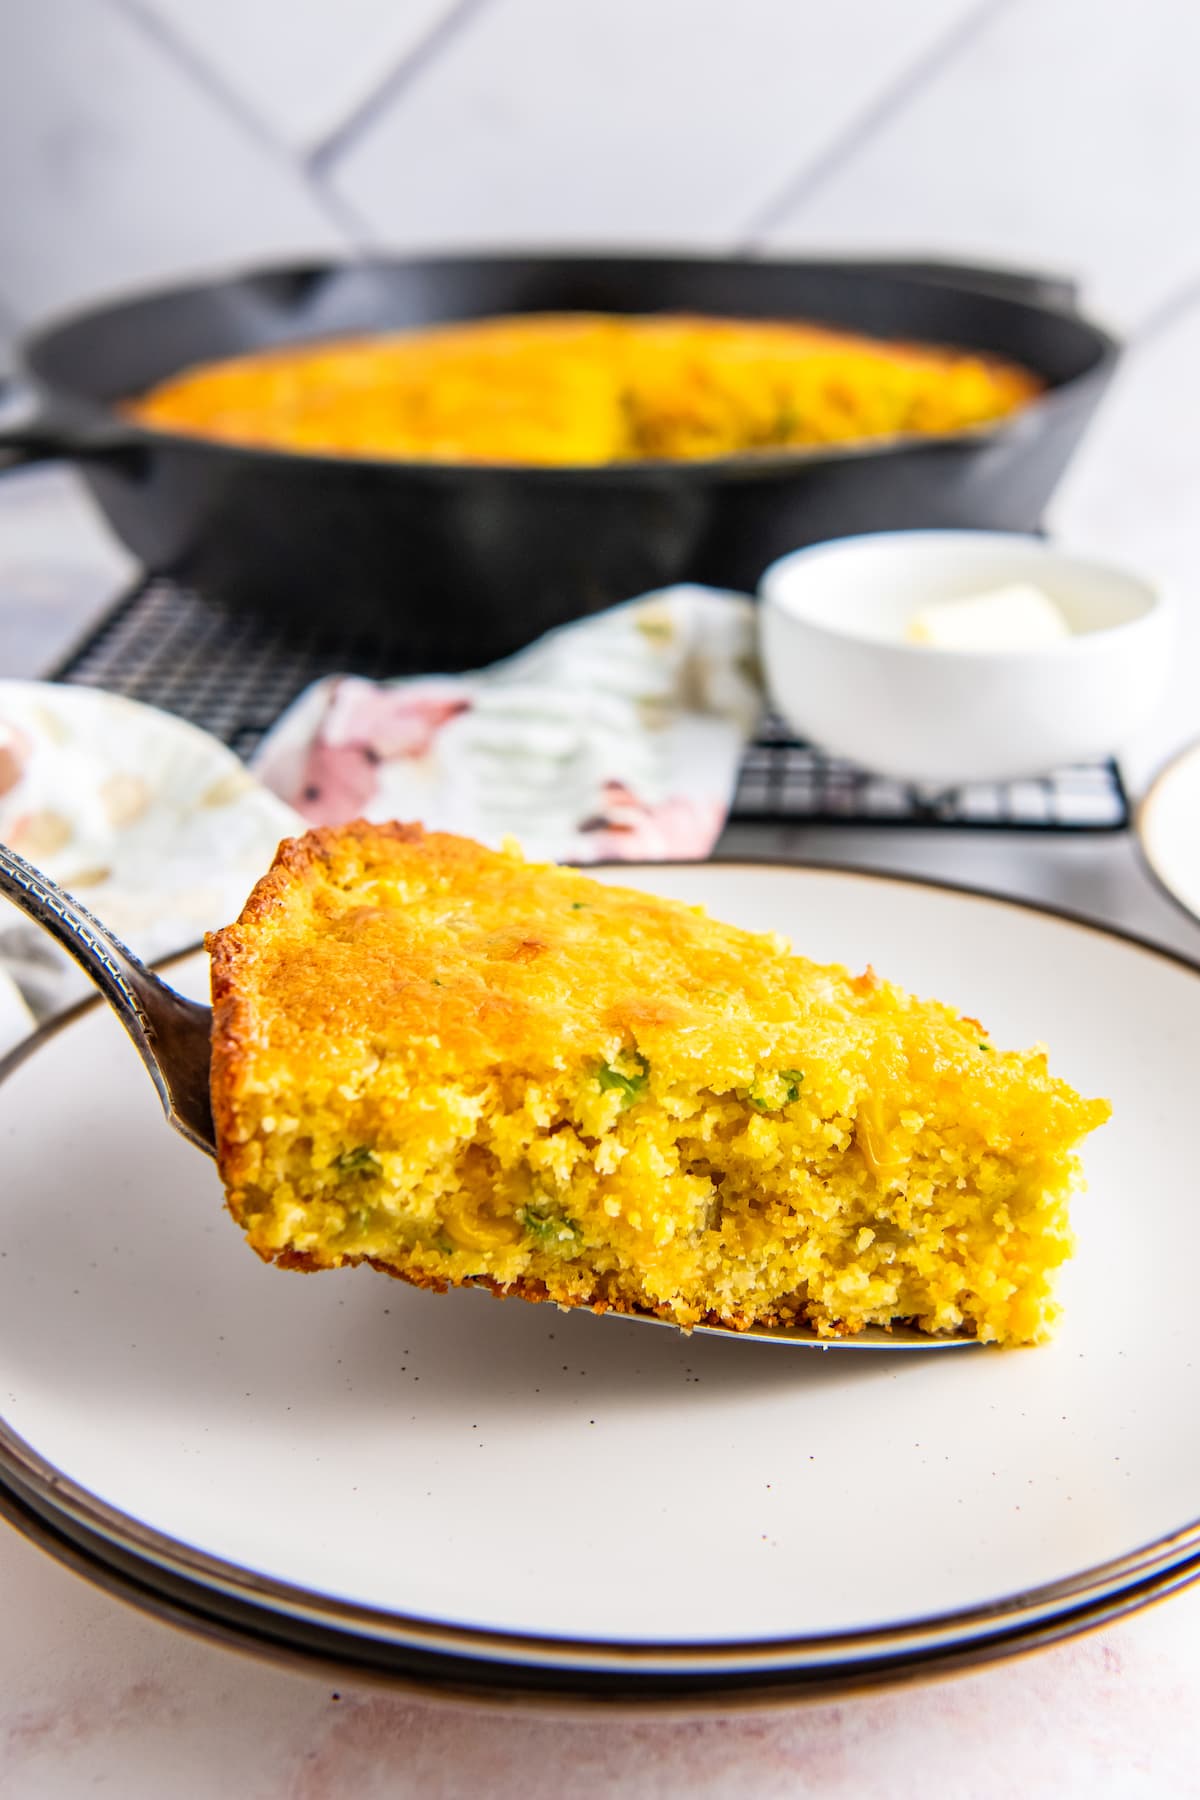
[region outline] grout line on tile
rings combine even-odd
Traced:
[[[170,57],[199,88],[248,136],[278,162],[285,165],[352,248],[361,249],[369,235],[364,221],[341,197],[328,192],[323,185],[310,180],[304,166],[257,113],[222,77],[216,69],[162,18],[138,0],[109,0],[160,52]]]
[[[954,23],[925,52],[907,66],[812,159],[791,174],[752,215],[741,230],[737,247],[743,254],[759,248],[761,238],[806,201],[844,163],[921,93],[987,25],[1014,4],[1014,0],[982,0]]]
[[[378,248],[379,240],[370,222],[340,193],[332,186],[323,174],[308,169],[303,162],[296,162],[296,177],[305,185],[318,206],[322,208],[345,237],[349,246],[357,256],[369,256]]]
[[[343,120],[308,150],[303,160],[309,174],[323,186],[332,168],[376,121],[482,12],[491,0],[455,0],[422,38],[402,55],[364,98],[355,105]]]
[[[183,68],[189,77],[262,147],[277,155],[287,154],[283,146],[263,120],[241,96],[229,86],[209,62],[162,17],[143,4],[143,0],[109,0],[109,4],[125,14],[134,25],[162,51]]]
[[[1200,274],[1190,278],[1153,306],[1149,311],[1131,330],[1128,337],[1129,347],[1138,347],[1170,331],[1194,308],[1200,304]]]

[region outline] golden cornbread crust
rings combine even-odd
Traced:
[[[703,459],[784,449],[966,431],[1008,416],[1039,394],[1043,384],[1032,372],[989,353],[884,340],[803,322],[656,314],[652,316],[565,313],[484,318],[376,336],[278,346],[183,370],[122,408],[149,428],[299,452],[451,462],[581,466],[661,459]]]
[[[418,1286],[482,1285],[499,1295],[607,1310],[647,1312],[685,1326],[807,1323],[829,1337],[902,1321],[1002,1342],[1038,1342],[1054,1325],[1053,1272],[1072,1249],[1066,1202],[1080,1175],[1074,1146],[1109,1113],[1049,1074],[1043,1052],[1000,1052],[977,1022],[880,980],[795,957],[779,939],[711,921],[701,910],[413,826],[358,824],[285,842],[236,923],[210,937],[214,1010],[212,1092],[219,1164],[231,1211],[259,1255],[289,1269],[314,1270],[365,1262]]]

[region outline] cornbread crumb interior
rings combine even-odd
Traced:
[[[877,978],[795,957],[781,940],[713,921],[701,910],[412,826],[357,824],[285,842],[236,924],[213,935],[213,1097],[221,1172],[231,1210],[261,1257],[310,1271],[364,1261],[425,1287],[478,1282],[498,1292],[574,1306],[649,1312],[683,1325],[807,1323],[831,1338],[902,1320],[1006,1344],[1041,1341],[1054,1325],[1053,1272],[1072,1250],[1067,1201],[1080,1178],[1075,1146],[1110,1113],[1050,1074],[1042,1051],[1003,1052],[977,1022]]]

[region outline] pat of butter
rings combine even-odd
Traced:
[[[1070,636],[1070,628],[1056,603],[1035,584],[1018,583],[982,593],[928,605],[911,616],[905,633],[906,641],[936,648],[976,651],[1032,651],[1058,643]]]

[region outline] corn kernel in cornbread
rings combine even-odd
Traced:
[[[215,1016],[212,1082],[220,1167],[231,1210],[262,1257],[310,1270],[366,1261],[422,1286],[475,1283],[535,1300],[652,1313],[680,1324],[808,1323],[829,1337],[902,1320],[1009,1344],[1043,1339],[1055,1321],[1051,1278],[1072,1247],[1066,1204],[1080,1172],[1074,1146],[1110,1112],[1050,1075],[1041,1052],[1001,1052],[976,1022],[878,979],[794,957],[777,941],[710,920],[702,911],[414,827],[358,824],[285,843],[237,922],[211,938]]]

